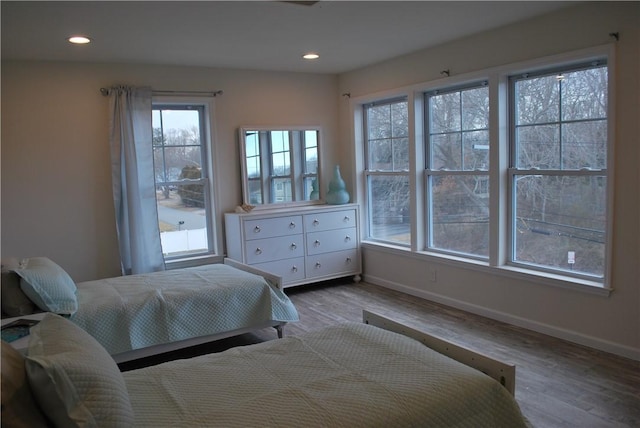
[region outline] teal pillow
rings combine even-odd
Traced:
[[[59,266],[56,263],[45,257],[34,257],[25,260],[15,272],[21,277],[20,284],[20,288],[32,302],[42,310],[59,314],[72,315],[77,311],[78,307],[76,292],[76,285],[69,275]]]

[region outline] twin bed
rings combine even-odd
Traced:
[[[30,301],[50,305],[51,310],[40,315],[41,321],[31,329],[25,352],[18,352],[12,344],[2,342],[2,426],[190,427],[209,426],[236,427],[270,426],[323,427],[427,426],[440,427],[528,427],[514,398],[515,368],[469,351],[366,311],[362,323],[344,323],[293,337],[287,337],[207,355],[121,372],[116,363],[141,357],[139,352],[152,353],[226,336],[239,331],[298,320],[296,310],[280,289],[262,277],[225,264],[71,284],[62,268],[47,260],[28,261],[34,272],[18,271],[22,282],[42,283],[36,297],[29,286],[25,286]],[[60,289],[46,294],[54,281],[74,289],[74,297]],[[72,311],[65,317],[52,312]]]
[[[304,334],[231,349],[220,353],[179,360],[121,373],[105,350],[86,332],[65,318],[49,314],[32,330],[27,358],[3,343],[2,350],[3,424],[37,426],[52,422],[55,426],[146,427],[183,426],[259,427],[275,426],[294,427],[478,427],[528,427],[509,389],[513,387],[513,368],[477,355],[464,356],[476,365],[484,367],[489,375],[428,348],[434,339],[376,315],[364,312],[365,323],[344,323]],[[467,353],[454,346],[453,353]],[[436,347],[445,343],[435,339]]]
[[[3,309],[19,298],[22,303],[13,303],[14,309],[20,308],[18,318],[42,318],[45,314],[28,315],[30,311],[37,310],[62,314],[89,333],[120,363],[156,354],[273,326],[282,338],[282,328],[287,322],[298,321],[296,308],[282,290],[280,278],[227,259],[224,264],[217,264],[74,283],[62,268],[47,258],[38,257],[25,260],[3,273]]]

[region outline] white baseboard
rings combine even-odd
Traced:
[[[635,348],[608,341],[551,325],[534,321],[484,307],[415,288],[384,279],[369,275],[363,275],[363,280],[369,283],[391,289],[458,309],[523,328],[585,346],[634,360],[640,361],[640,349]]]

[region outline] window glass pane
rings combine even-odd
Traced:
[[[431,212],[432,218],[430,240],[430,247],[450,251],[485,257],[488,257],[489,249],[489,188],[487,175],[470,175],[450,176],[444,176],[432,177],[430,186],[431,194]]]
[[[517,103],[517,122],[520,124],[537,124],[555,122],[559,120],[559,82],[556,75],[521,80],[517,81],[515,87]]]
[[[305,158],[304,167],[304,174],[317,174],[318,162],[318,144],[317,131],[304,131],[304,154]]]
[[[384,139],[380,140],[370,140],[369,145],[369,162],[368,169],[372,171],[393,170],[393,164],[392,141],[391,139]]]
[[[488,129],[489,125],[489,96],[488,87],[482,87],[465,90],[461,92],[462,112],[462,130],[483,129]]]
[[[410,219],[409,181],[407,176],[385,175],[387,176],[369,176],[368,184],[370,207],[369,213],[370,231],[370,236],[374,238],[406,244],[410,244]]]
[[[271,176],[284,176],[290,174],[290,154],[289,135],[288,131],[270,131],[271,153]]]
[[[408,138],[398,138],[393,141],[393,171],[409,171],[409,157]]]
[[[446,132],[457,131],[461,130],[461,101],[459,92],[455,92],[439,95],[430,96],[430,133],[434,134]]]
[[[248,182],[249,203],[253,205],[262,204],[263,202],[263,198],[261,184],[261,180],[253,180],[249,179]]]
[[[165,147],[154,148],[154,168],[156,172],[156,181],[176,181],[181,179],[182,172],[184,168],[192,166],[199,166],[201,157],[200,151],[200,147]]]
[[[259,164],[260,158],[258,157],[248,157],[246,158],[246,162],[247,172],[248,178],[259,178],[260,176],[260,162]]]
[[[606,176],[553,176],[523,175],[515,177],[515,189],[514,260],[528,263],[603,277],[605,262],[606,192]]]
[[[287,152],[280,152],[272,154],[272,176],[284,176],[290,174],[290,158],[288,150]]]
[[[449,134],[431,135],[431,142],[430,146],[431,150],[431,169],[436,170],[460,170],[462,165],[462,158],[461,135],[458,133],[453,133]]]
[[[578,122],[567,124],[562,126],[562,155],[563,169],[580,169],[584,168],[599,169],[606,169],[606,163],[607,125],[605,120],[597,120],[599,121]]]
[[[489,164],[489,134],[488,130],[481,130],[479,131],[466,132],[462,134],[463,142],[463,170],[488,170]]]
[[[288,131],[270,131],[272,152],[281,152],[289,150],[289,144]]]
[[[247,174],[249,178],[256,178],[260,177],[261,172],[260,157],[260,150],[259,133],[254,131],[255,132],[247,132],[245,136],[245,148],[246,154],[245,163],[246,161]]]
[[[562,102],[562,119],[566,121],[573,120],[599,119],[607,117],[607,98],[608,74],[607,67],[600,67],[584,70],[575,71],[561,74]]]
[[[516,166],[521,168],[560,169],[560,160],[559,125],[537,125],[516,128],[517,155]]]
[[[313,183],[316,179],[316,177],[306,177],[303,179],[304,195],[304,200],[311,200],[311,197],[313,190],[314,192]]]
[[[390,105],[391,113],[391,122],[392,132],[391,136],[395,138],[400,137],[408,137],[408,107],[406,102],[399,103],[394,103]]]
[[[372,106],[367,108],[368,138],[370,140],[393,137],[392,136],[391,128],[392,130],[391,122],[390,105],[381,105],[379,106]]]
[[[204,207],[200,206],[204,200],[204,185],[185,185],[172,187],[166,200],[162,191],[158,198],[158,215],[163,253],[171,256],[184,255],[206,251],[208,246],[206,216]]]
[[[276,178],[272,180],[272,202],[287,202],[292,201],[292,183],[291,179],[287,177],[288,178]]]

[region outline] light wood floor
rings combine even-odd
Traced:
[[[516,365],[516,397],[523,413],[535,428],[558,427],[640,427],[640,362],[620,357],[464,312],[381,287],[365,283],[347,283],[293,288],[285,290],[299,310],[300,322],[287,325],[284,335],[293,335],[345,320],[361,321],[361,310],[365,308],[411,326],[434,334],[468,348]]]
[[[358,284],[334,282],[327,284],[289,288],[285,290],[298,309],[301,321],[286,325],[285,336],[295,335],[344,321],[361,321],[363,307],[408,325],[428,332],[484,354],[516,365],[516,398],[523,413],[535,428],[577,427],[588,428],[627,427],[640,427],[640,362],[620,357],[464,312],[381,287],[362,282]],[[181,353],[164,359],[182,358],[276,338],[275,329],[267,329],[191,350],[191,354]]]

